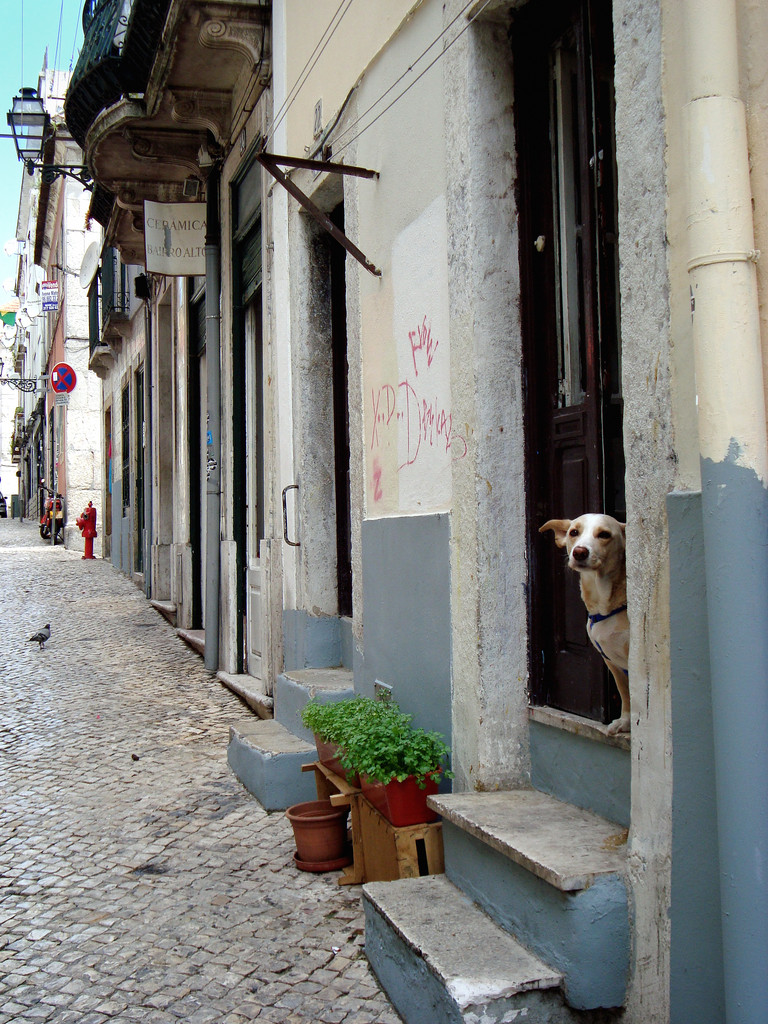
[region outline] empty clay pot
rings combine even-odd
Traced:
[[[348,807],[333,807],[328,799],[300,803],[288,808],[286,814],[293,827],[299,861],[310,864],[334,863],[344,857],[347,838],[347,823]]]

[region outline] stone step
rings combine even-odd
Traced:
[[[322,702],[337,701],[355,696],[353,672],[347,668],[336,667],[334,668],[314,668],[285,671],[278,676],[274,689],[274,718],[293,733],[309,742],[313,741],[312,733],[301,722],[301,711],[308,701],[315,698]]]
[[[177,628],[176,633],[189,647],[202,657],[205,655],[205,630],[193,630],[182,628]]]
[[[313,772],[302,773],[301,766],[316,760],[317,754],[315,746],[292,733],[276,720],[254,719],[231,726],[227,757],[231,769],[238,779],[266,810],[283,810],[296,803],[317,799]]]
[[[621,875],[625,871],[627,830],[595,814],[535,790],[523,789],[503,792],[439,794],[429,798],[430,805],[446,819],[562,891],[586,889],[601,875]]]
[[[150,599],[150,603],[159,613],[163,615],[172,626],[176,627],[177,613],[177,607],[175,603],[170,601],[165,601]]]
[[[573,1024],[577,1018],[563,1003],[559,987],[563,977],[506,933],[443,875],[369,883],[363,886],[366,956],[393,1004],[407,1024],[480,1024],[524,1020],[529,1024]]]
[[[446,876],[504,928],[564,976],[564,991],[568,1004],[579,1009],[620,1006],[624,1002],[629,964],[629,914],[625,879],[627,831],[620,826],[535,790],[518,790],[505,792],[440,794],[427,800],[442,816]]]
[[[273,712],[274,702],[272,697],[266,694],[263,681],[247,674],[235,674],[219,671],[216,676],[225,686],[235,693],[262,719],[273,719]]]

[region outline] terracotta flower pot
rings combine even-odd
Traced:
[[[328,799],[300,803],[288,808],[286,814],[293,827],[297,850],[297,864],[307,870],[332,870],[350,862],[347,850],[347,821],[348,807],[333,807]]]
[[[358,774],[347,771],[342,765],[339,758],[339,753],[340,749],[338,745],[324,740],[316,732],[314,735],[318,756],[318,760],[335,774],[346,780],[349,784],[359,788],[360,782]]]
[[[437,774],[427,777],[425,789],[420,789],[414,776],[409,776],[405,781],[401,782],[394,778],[385,784],[361,776],[361,787],[364,795],[375,808],[394,826],[400,827],[437,821],[439,815],[427,807],[426,797],[438,792]]]

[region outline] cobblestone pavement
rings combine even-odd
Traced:
[[[380,989],[363,953],[363,918],[358,887],[338,887],[336,874],[315,875],[295,870],[292,831],[282,812],[267,814],[232,775],[225,760],[229,725],[250,714],[237,698],[206,673],[201,660],[185,646],[134,585],[104,560],[84,561],[76,554],[41,541],[35,523],[0,522],[0,1024],[134,1022],[317,1022],[321,1024],[395,1024],[400,1020]],[[43,651],[26,638],[50,620],[51,638]]]

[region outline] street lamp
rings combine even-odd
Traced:
[[[43,162],[43,148],[51,132],[50,118],[42,100],[33,88],[23,87],[13,99],[12,108],[7,115],[7,123],[11,129],[19,160],[23,162],[29,174],[32,175],[36,169],[41,169],[43,183],[50,184],[59,176],[69,176],[77,180],[88,190],[93,190],[90,172],[86,165],[62,165]]]

